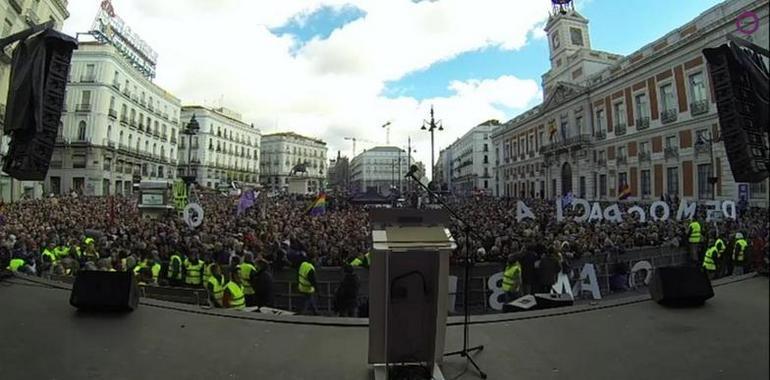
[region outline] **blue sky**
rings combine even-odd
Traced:
[[[590,0],[578,11],[589,20],[592,47],[596,49],[626,55],[684,24],[712,6],[722,2],[718,0]],[[390,82],[384,92],[385,96],[409,96],[421,99],[452,95],[447,86],[452,80],[461,80],[495,78],[501,75],[514,75],[523,79],[534,79],[540,83],[540,76],[548,70],[548,44],[544,38],[530,40],[526,46],[516,51],[507,51],[497,48],[488,48],[478,51],[462,54],[451,60],[438,63],[425,70],[409,74],[397,81]],[[661,9],[665,9],[665,17],[661,17]]]

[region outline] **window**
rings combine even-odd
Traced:
[[[621,172],[619,173],[618,174],[618,183],[619,189],[628,184],[627,172]]]
[[[568,131],[568,122],[565,120],[561,122],[560,131],[562,140],[566,140],[569,136]]]
[[[5,37],[11,34],[12,27],[12,23],[10,20],[6,19],[5,20],[5,24],[4,22],[2,33],[2,37]]]
[[[73,155],[72,158],[73,168],[78,169],[82,169],[86,167],[86,156],[84,155]]]
[[[650,181],[650,170],[641,170],[641,193],[643,197],[645,196],[649,196],[650,194],[650,190],[651,186]]]
[[[583,46],[583,36],[582,31],[578,28],[570,28],[570,32],[571,40],[572,44],[578,46]]]
[[[607,195],[607,176],[604,174],[600,174],[599,177],[599,193],[600,197],[606,197]]]
[[[708,143],[709,139],[709,133],[708,129],[700,129],[696,131],[695,142],[696,145],[700,144],[704,144]]]
[[[619,146],[617,149],[617,156],[620,157],[626,157],[626,147],[624,146]]]
[[[713,195],[713,186],[709,182],[709,177],[711,177],[711,164],[700,164],[697,168],[698,191],[698,195],[700,199],[710,199]]]
[[[579,197],[581,198],[585,198],[586,190],[586,178],[583,176],[581,176],[579,182]]]
[[[488,155],[485,155],[484,158],[483,163],[489,163],[488,160]]]
[[[645,153],[645,154],[649,152],[649,142],[640,142],[639,145],[639,152],[641,153]]]
[[[679,178],[678,171],[678,167],[667,168],[667,193],[672,196],[678,194],[679,186],[678,180]]]
[[[601,161],[606,161],[605,156],[606,158],[606,153],[603,149],[602,151],[599,151],[598,156],[598,160]]]
[[[668,148],[676,148],[678,145],[678,143],[676,135],[671,135],[673,136],[667,136],[665,142],[665,147]]]
[[[483,146],[483,152],[488,152],[488,144],[485,143]]]
[[[598,110],[596,113],[596,126],[598,131],[604,131],[605,129],[605,124],[604,126],[605,121],[604,114],[604,110]]]
[[[554,198],[556,197],[556,188],[557,182],[556,184],[556,179],[552,179],[551,193],[551,197]]]
[[[616,125],[625,125],[626,123],[626,111],[624,103],[620,102],[619,103],[615,103],[614,108],[614,112],[616,119]]]
[[[94,64],[87,64],[86,67],[85,81],[92,81],[94,80],[94,76],[95,66]]]
[[[690,89],[690,95],[693,103],[694,103],[706,100],[705,84],[702,72],[697,72],[699,73],[694,74],[689,77]]]
[[[82,92],[81,97],[81,104],[84,105],[90,105],[91,93],[91,91],[87,90],[86,90]]]
[[[107,140],[110,141],[111,141],[112,127],[110,124],[107,129]]]
[[[544,131],[540,131],[539,134],[539,144],[543,144],[544,138]]]
[[[749,189],[750,197],[752,198],[767,199],[767,181],[763,181],[758,183],[749,183]]]
[[[110,99],[110,103],[109,110],[112,111],[114,110],[115,102],[115,98],[113,95]]]
[[[649,108],[647,102],[647,98],[646,94],[639,94],[635,96],[636,108],[636,114],[639,119],[649,118]]]
[[[577,116],[576,119],[576,127],[577,133],[578,135],[582,135],[584,133],[583,118],[582,116]]]
[[[670,83],[660,87],[661,107],[664,112],[675,109],[675,100],[674,96],[673,87]]]
[[[113,84],[118,85],[119,83],[119,72],[117,71],[114,72],[113,80]]]
[[[86,122],[84,121],[80,121],[78,127],[78,131],[77,140],[80,141],[85,141],[86,139]]]

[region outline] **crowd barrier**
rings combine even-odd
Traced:
[[[602,296],[610,294],[610,278],[617,263],[625,263],[629,269],[642,262],[647,262],[651,268],[683,265],[687,259],[687,253],[684,248],[672,247],[649,247],[626,251],[621,254],[589,256],[571,262],[570,284],[574,284],[580,280],[581,269],[587,264],[593,264],[599,289]],[[499,312],[502,293],[500,281],[504,265],[491,263],[478,263],[471,268],[469,294],[469,306],[473,313],[482,314]],[[302,296],[297,290],[297,271],[290,269],[285,269],[273,274],[273,295],[275,308],[293,311],[298,311],[302,304]],[[140,287],[140,296],[161,300],[203,306],[209,306],[207,292],[203,289],[196,289],[148,285]],[[324,314],[333,314],[334,294],[343,277],[342,269],[338,267],[318,267],[316,270],[318,306],[320,312]],[[456,314],[462,311],[464,302],[463,292],[464,268],[460,266],[452,266],[450,270],[449,303],[450,314]],[[368,298],[368,271],[363,268],[355,268],[361,283],[359,297],[362,302]],[[646,286],[645,277],[650,275],[645,269],[631,274],[629,281],[629,288]],[[51,275],[50,279],[71,283],[72,277]],[[585,293],[577,293],[576,297],[587,297]],[[639,268],[647,268],[645,263]]]

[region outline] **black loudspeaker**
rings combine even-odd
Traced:
[[[654,270],[653,276],[649,289],[652,299],[662,305],[673,306],[696,306],[701,305],[708,299],[714,296],[713,288],[707,276],[699,268],[691,267],[662,267]]]
[[[2,170],[18,180],[44,180],[48,170],[60,122],[72,52],[77,46],[77,41],[71,37],[48,28],[40,34],[20,42],[14,51],[8,93],[8,102],[6,110],[4,133],[11,136],[8,153]]]
[[[722,45],[716,48],[704,49],[703,53],[706,58],[711,76],[717,105],[721,134],[732,172],[736,182],[759,182],[770,176],[769,161],[770,150],[767,127],[770,122],[769,113],[770,106],[767,67],[757,53],[752,51],[745,42],[733,41],[728,45]]]
[[[537,303],[537,309],[547,309],[559,307],[572,306],[574,303],[574,299],[572,295],[565,294],[539,293],[534,295],[534,297]]]
[[[533,310],[537,307],[537,302],[533,295],[525,295],[509,303],[503,304],[503,312],[507,313],[510,312],[517,312],[522,311]]]
[[[84,271],[79,271],[76,276],[70,298],[70,304],[78,309],[96,311],[133,311],[139,304],[139,293],[135,278],[131,272]]]

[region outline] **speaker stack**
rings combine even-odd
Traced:
[[[652,299],[662,305],[671,306],[696,306],[704,304],[706,300],[712,298],[714,294],[710,281],[705,273],[694,267],[663,267],[655,269],[649,288]]]
[[[78,309],[90,311],[133,311],[139,304],[139,293],[135,278],[131,272],[85,271],[79,271],[76,276],[70,296],[70,304]]]

